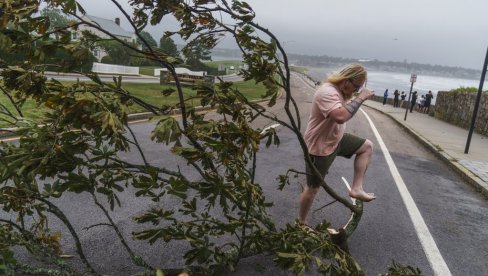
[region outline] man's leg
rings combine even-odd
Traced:
[[[307,224],[307,216],[310,209],[313,203],[314,199],[316,195],[320,189],[320,185],[319,187],[310,187],[307,185],[304,190],[300,195],[299,204],[299,218],[298,218],[300,223]]]
[[[366,139],[365,143],[355,152],[356,156],[354,162],[354,177],[353,181],[352,188],[349,194],[352,197],[362,201],[367,202],[375,199],[376,197],[371,193],[367,193],[363,190],[363,186],[364,176],[371,158],[373,149],[373,144],[370,140]]]

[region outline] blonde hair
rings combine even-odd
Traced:
[[[335,72],[331,74],[331,75],[327,77],[326,82],[332,83],[332,84],[336,85],[345,80],[354,80],[361,79],[366,80],[367,76],[367,72],[363,66],[359,64],[349,64],[341,70],[339,72]]]

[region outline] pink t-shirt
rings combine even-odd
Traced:
[[[345,130],[346,124],[339,124],[330,118],[329,117],[330,112],[340,107],[342,107],[345,101],[341,93],[330,83],[327,83],[323,85],[315,92],[308,124],[305,133],[304,138],[310,154],[318,156],[326,156],[332,153],[337,147],[339,142],[342,138]]]

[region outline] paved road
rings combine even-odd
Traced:
[[[382,114],[370,109],[364,108],[378,130],[409,192],[425,223],[440,254],[452,275],[488,275],[488,241],[487,221],[488,202],[469,185],[388,118]],[[379,196],[376,201],[366,204],[364,213],[360,226],[351,238],[350,243],[351,252],[361,264],[367,275],[376,275],[384,270],[393,259],[399,262],[419,267],[427,275],[435,275],[432,266],[441,266],[436,259],[432,265],[425,255],[436,255],[434,248],[423,248],[419,238],[429,234],[425,232],[417,233],[401,195],[390,172],[390,166],[383,155],[378,142],[363,114],[359,112],[356,117],[348,123],[348,131],[372,139],[376,146],[374,155],[368,172],[365,186],[368,191],[374,192]],[[329,182],[345,195],[346,191],[339,179],[344,175],[348,180],[352,179],[352,164],[351,160],[337,159],[328,178]],[[344,208],[336,204],[326,210],[316,213],[312,223],[318,223],[324,216],[335,225],[342,225],[347,214]],[[288,219],[296,214],[296,202],[290,204],[287,200],[295,200],[292,187],[276,197],[276,201],[289,211],[278,211],[276,217],[284,216]],[[292,155],[294,144],[289,147],[281,145],[279,151],[284,153],[276,157],[270,154],[264,164],[271,163],[277,159],[281,161],[300,157]],[[330,200],[323,193],[314,208],[322,206]],[[309,96],[303,100],[303,108],[310,102],[313,91],[301,91]],[[418,223],[418,216],[414,221]],[[272,171],[272,175],[278,171]]]
[[[376,126],[432,237],[452,275],[488,275],[488,203],[458,176],[452,172],[387,117],[371,109],[363,108]],[[376,138],[364,114],[360,112],[348,124],[348,131],[371,139],[376,146],[366,179],[365,189],[377,193],[378,199],[365,205],[364,214],[359,227],[351,238],[349,243],[352,255],[358,260],[367,275],[375,275],[386,270],[392,259],[399,262],[419,267],[426,275],[434,275],[432,266],[425,254],[432,254],[432,248],[423,248],[418,235],[390,171],[391,164],[387,163]],[[276,175],[282,174],[290,167],[303,170],[302,156],[294,135],[282,127],[278,127],[281,143],[278,148],[263,149],[259,156],[257,180],[262,186],[269,200],[274,201],[275,206],[269,211],[279,226],[292,222],[296,216],[298,194],[305,179],[299,178],[282,192],[277,191]],[[101,273],[112,275],[127,275],[139,271],[131,263],[117,240],[113,238],[113,231],[104,226],[81,232],[82,243],[87,250],[87,256]],[[182,254],[187,247],[184,243],[157,243],[153,246],[129,240],[135,251],[143,255],[150,264],[159,267],[176,267],[182,265]],[[101,213],[86,195],[66,194],[55,203],[69,209],[68,214],[78,230],[88,225],[105,221]],[[170,167],[185,166],[184,162],[168,153],[168,149],[161,145],[154,145],[148,137],[153,123],[142,123],[131,125],[147,153],[148,160],[153,164]],[[146,209],[157,204],[140,198],[134,198],[121,194],[123,205],[113,216],[125,235],[130,236],[130,232],[142,228],[132,222],[132,218]],[[265,256],[255,256],[242,261],[236,271],[228,275],[244,275],[259,274],[254,270],[258,264],[264,268],[262,275],[285,275],[289,274],[271,267],[272,260]],[[344,196],[347,192],[340,179],[343,175],[349,182],[352,178],[352,161],[338,157],[326,180]],[[307,120],[313,89],[307,81],[294,75],[293,89],[302,113],[302,130]],[[335,226],[343,225],[349,214],[345,208],[337,204],[317,212],[311,218],[311,223],[315,224],[326,218]],[[323,192],[312,208],[316,209],[331,200]],[[63,241],[66,254],[74,254],[71,240],[65,236]],[[134,162],[140,161],[136,153],[126,153],[123,157]],[[269,120],[262,119],[255,122],[261,127],[271,124]],[[271,110],[282,117],[283,111],[276,107]],[[164,206],[174,206],[177,202],[165,202]],[[189,177],[198,177],[195,173],[188,171]],[[59,224],[52,222],[52,228],[58,228]],[[422,237],[428,234],[423,232]]]
[[[452,275],[488,275],[488,241],[487,220],[488,203],[483,197],[448,167],[429,152],[403,130],[383,115],[373,110],[367,110],[383,138],[395,164],[437,247]],[[373,254],[371,260],[383,262],[390,258],[410,264],[419,266],[428,275],[433,275],[432,264],[425,263],[426,254],[433,254],[434,248],[422,250],[418,236],[425,236],[425,232],[416,233],[412,224],[412,220],[407,213],[407,208],[399,196],[399,192],[380,152],[377,147],[374,159],[379,158],[376,163],[372,163],[368,175],[370,181],[378,182],[378,187],[375,191],[379,196],[375,210],[368,211],[363,219],[363,223],[367,224],[366,220],[370,215],[375,222],[371,227],[371,231],[365,232],[369,240],[372,233],[380,233],[370,245],[380,244],[384,251]],[[360,235],[363,231],[359,228],[351,243],[356,239],[361,239],[356,234]],[[357,253],[361,255],[367,252],[367,247]],[[370,263],[369,259],[365,258],[363,263]],[[417,223],[419,218],[414,218]],[[375,267],[383,267],[379,264]],[[363,258],[358,256],[359,261]]]

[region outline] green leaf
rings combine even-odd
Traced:
[[[188,189],[188,187],[185,182],[180,179],[179,179],[172,177],[171,177],[169,183],[170,181],[170,186],[168,189],[168,194],[171,194],[176,196],[182,199],[186,199],[187,195],[186,193]]]
[[[151,134],[151,140],[155,140],[159,143],[163,142],[167,145],[170,143],[179,141],[181,134],[180,128],[178,122],[174,117],[166,116],[159,121],[156,127]]]
[[[164,96],[169,96],[173,93],[177,91],[176,90],[172,88],[166,88],[168,89],[164,89],[162,92]]]

